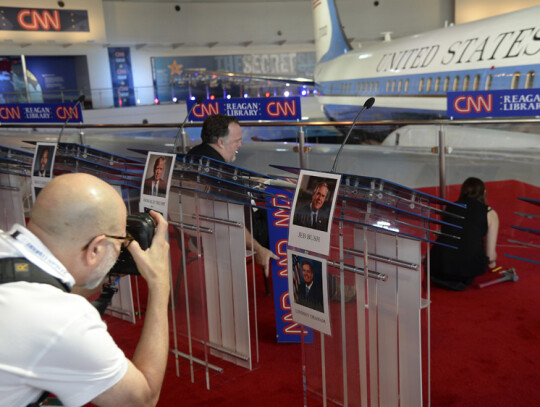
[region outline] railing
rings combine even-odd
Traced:
[[[265,81],[254,81],[239,84],[233,87],[229,86],[212,86],[208,83],[202,83],[183,85],[174,84],[163,86],[118,87],[110,88],[87,88],[67,89],[55,91],[30,90],[7,92],[0,92],[0,104],[21,103],[57,103],[74,102],[80,95],[85,94],[84,109],[97,109],[118,107],[141,106],[156,104],[165,104],[178,103],[191,98],[202,99],[234,97],[234,98],[307,95],[313,91],[304,85],[296,85],[290,86],[286,84],[273,82],[269,84]]]
[[[337,167],[337,172],[378,177],[415,188],[433,186],[438,187],[438,194],[445,198],[448,184],[460,184],[468,175],[475,175],[486,181],[513,179],[540,186],[540,119],[492,119],[486,120],[380,121],[376,122],[358,122],[354,129],[361,131],[364,127],[383,126],[396,129],[379,145],[346,144]],[[320,122],[242,122],[244,143],[234,164],[260,173],[282,175],[271,164],[286,165],[325,171],[329,171],[342,139],[341,133],[335,131],[336,127],[348,129],[352,122]],[[200,123],[186,123],[184,133],[180,132],[178,123],[158,124],[67,124],[62,140],[86,143],[91,146],[116,153],[134,155],[130,149],[138,148],[172,152],[176,144],[180,153],[199,143]],[[12,137],[45,141],[43,132],[50,133],[63,126],[57,125],[6,124],[1,127],[5,130],[14,130]],[[329,136],[335,143],[315,143],[321,134]],[[272,135],[265,141],[251,141],[265,133]],[[275,137],[275,128],[279,128],[278,133],[289,140],[285,141]],[[25,129],[32,129],[33,133],[20,136]]]

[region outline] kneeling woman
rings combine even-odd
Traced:
[[[486,190],[483,181],[477,178],[470,177],[462,184],[459,198],[457,203],[466,205],[466,208],[456,207],[450,204],[445,211],[461,216],[459,218],[449,215],[444,215],[442,220],[462,227],[461,229],[446,225],[442,226],[442,233],[460,237],[460,239],[456,239],[443,235],[439,237],[438,242],[456,246],[458,250],[434,244],[430,252],[431,281],[442,288],[459,291],[465,290],[473,281],[475,277],[484,273],[488,267],[495,268],[497,258],[496,247],[499,224],[498,216],[494,209],[486,205]]]

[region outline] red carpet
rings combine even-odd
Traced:
[[[540,286],[540,267],[531,263],[505,258],[504,253],[540,259],[538,251],[508,243],[508,238],[539,244],[540,239],[510,228],[510,225],[540,227],[540,219],[527,219],[514,215],[514,211],[540,214],[540,209],[517,200],[518,195],[539,199],[540,189],[513,181],[487,183],[489,204],[497,210],[501,223],[498,244],[499,265],[516,269],[519,279],[517,283],[507,282],[481,289],[475,286],[464,292],[452,292],[432,287],[431,328],[432,368],[431,385],[431,405],[436,407],[531,406],[540,405],[540,370],[536,364],[540,359],[540,296],[537,291]],[[170,357],[159,406],[265,406],[303,406],[300,344],[276,344],[272,297],[265,297],[261,271],[257,270],[257,291],[260,361],[259,366],[251,372],[225,364],[225,373],[211,379],[212,389],[207,391],[201,370],[197,372],[195,385],[190,382],[189,367],[185,360],[180,361],[181,378],[176,376],[174,355]],[[141,320],[135,325],[106,316],[106,320],[113,336],[129,356],[134,350],[142,324]],[[457,199],[458,186],[449,187],[448,200]],[[498,277],[485,274],[476,283]],[[173,255],[173,269],[178,259]],[[425,192],[435,193],[434,188]]]

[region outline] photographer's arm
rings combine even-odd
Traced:
[[[128,247],[137,265],[138,270],[148,283],[148,298],[147,307],[143,329],[133,357],[129,364],[127,372],[120,382],[93,400],[93,403],[99,406],[155,406],[158,400],[164,377],[168,354],[169,340],[168,317],[168,304],[170,292],[169,273],[169,246],[165,238],[168,225],[162,216],[152,211],[151,214],[158,225],[150,248],[145,251],[141,250],[139,244],[135,241]]]

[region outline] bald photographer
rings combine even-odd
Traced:
[[[39,193],[27,226],[16,225],[8,232],[0,231],[0,327],[0,399],[5,406],[33,406],[48,392],[52,393],[66,406],[81,406],[91,402],[98,406],[155,406],[159,398],[167,361],[169,336],[167,310],[169,295],[169,246],[166,240],[167,223],[160,214],[150,212],[156,226],[150,247],[143,251],[138,241],[126,233],[126,207],[120,195],[108,184],[92,175],[78,173],[57,176]],[[117,259],[121,251],[128,249],[148,286],[148,299],[144,325],[133,357],[129,360],[111,337],[98,311],[84,297],[74,294],[75,290],[93,289],[99,286]]]

